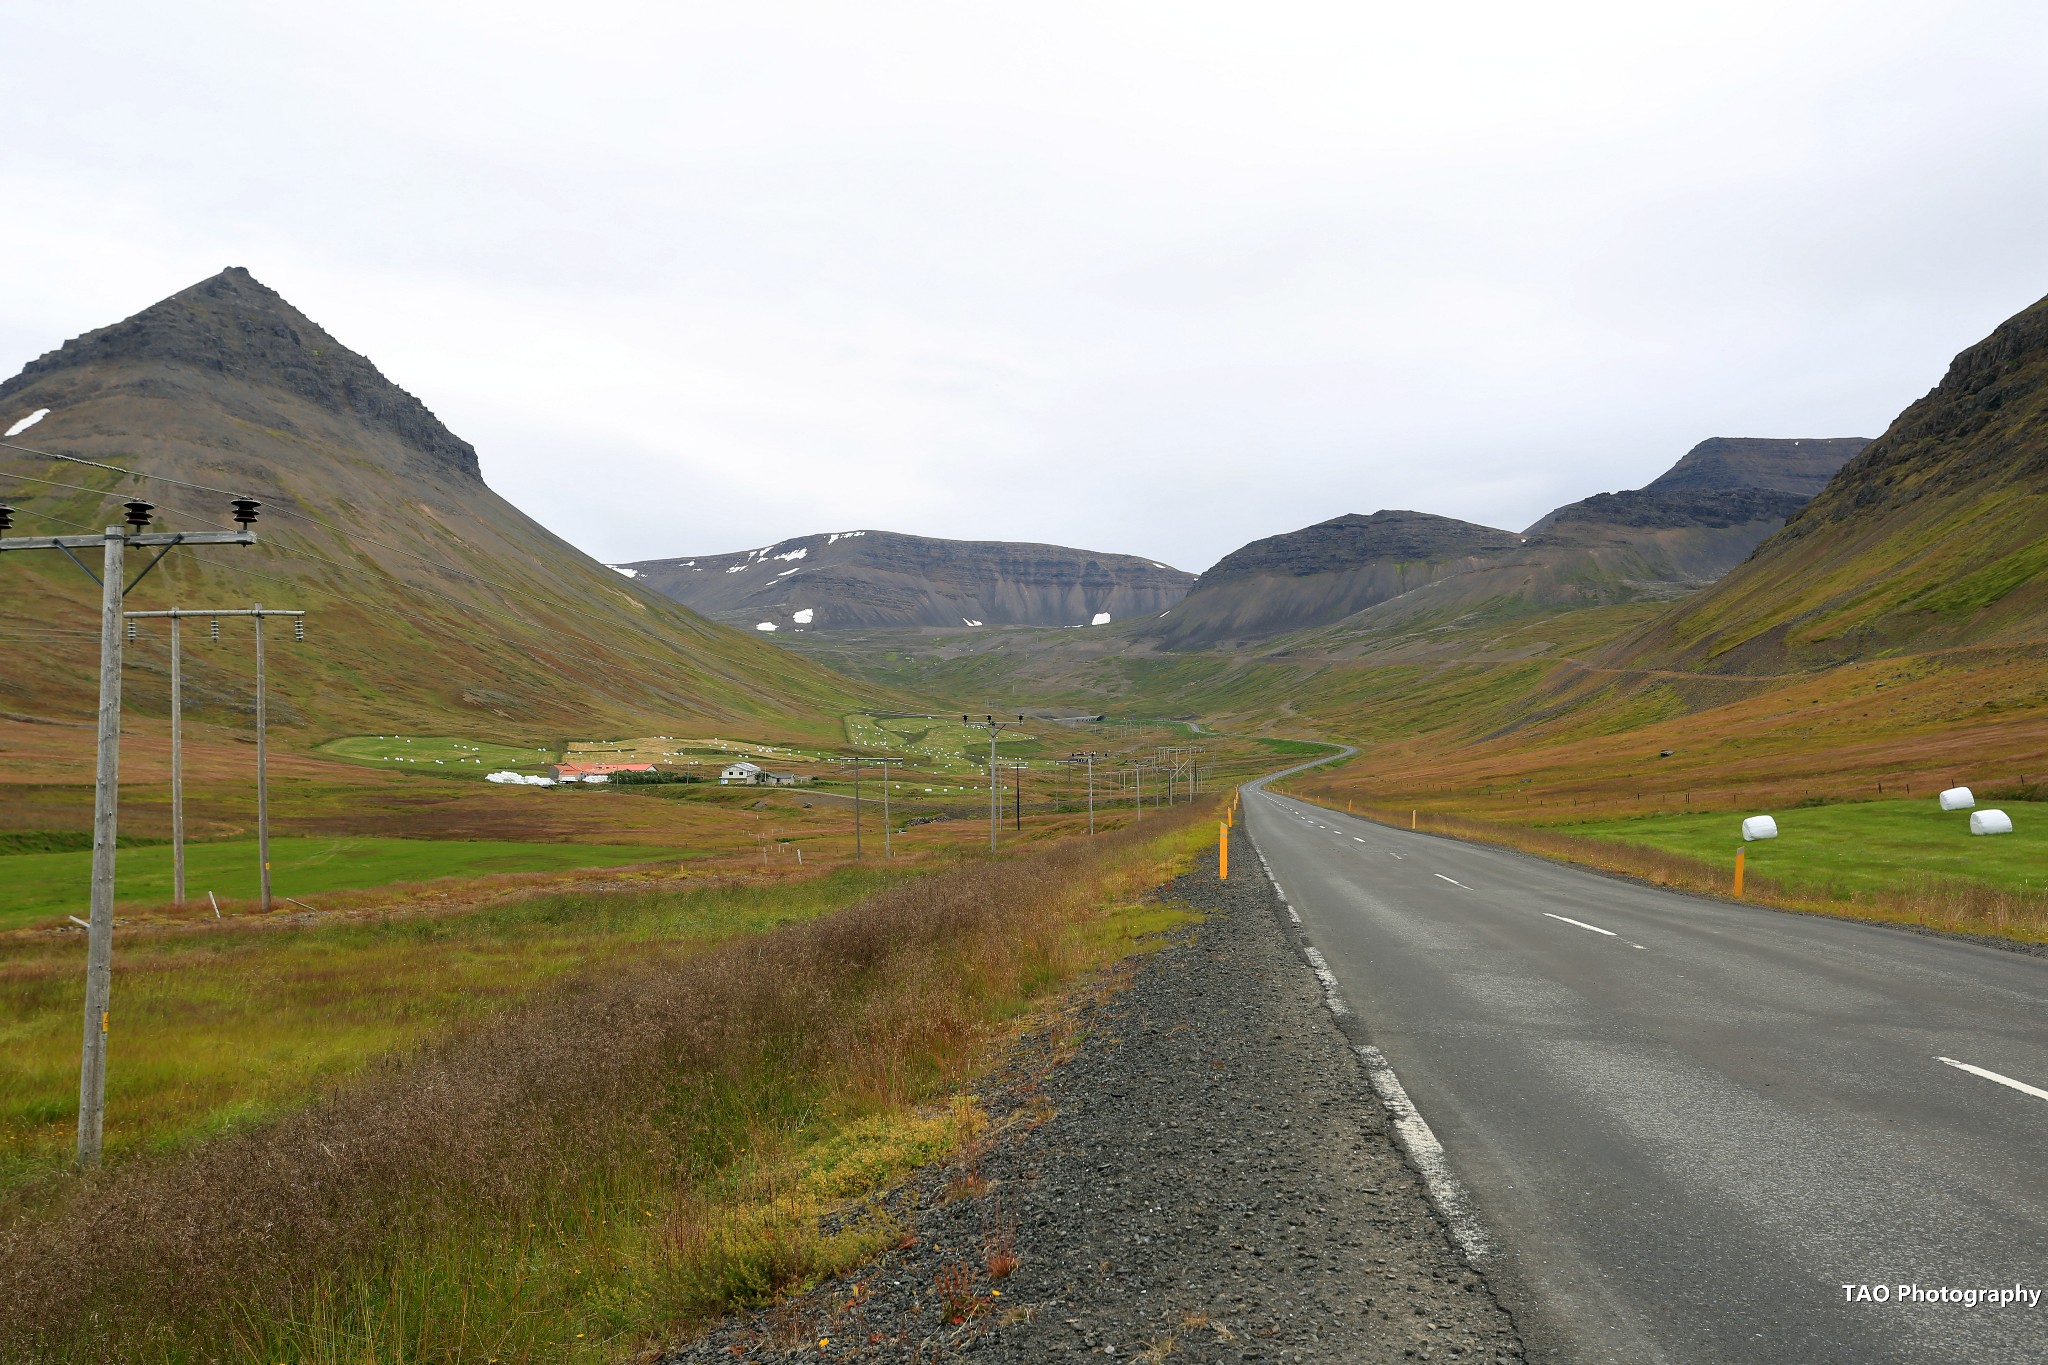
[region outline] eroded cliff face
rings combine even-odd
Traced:
[[[737,553],[638,561],[613,566],[680,603],[730,624],[792,632],[874,627],[1081,626],[1164,612],[1181,599],[1194,575],[1139,557],[1031,543],[953,540],[870,530],[804,536]]]

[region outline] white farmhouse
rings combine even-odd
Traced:
[[[747,761],[739,761],[728,765],[721,771],[720,784],[755,785],[763,771],[760,766]]]

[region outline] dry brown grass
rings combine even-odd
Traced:
[[[11,1361],[276,1359],[314,1339],[336,1343],[323,1359],[371,1358],[338,1346],[374,1318],[419,1338],[390,1357],[562,1359],[559,1325],[533,1325],[532,1287],[499,1262],[538,1254],[585,1222],[647,1213],[651,1242],[687,1242],[679,1226],[703,1182],[812,1112],[827,1089],[854,1107],[905,1105],[964,1072],[992,1020],[1075,968],[1090,947],[1072,928],[1105,895],[1127,894],[1147,843],[1211,812],[1199,805],[1137,829],[922,878],[819,920],[750,938],[690,959],[582,976],[538,1002],[398,1061],[282,1119],[168,1156],[78,1178],[67,1195],[0,1228],[0,1357]],[[670,1280],[641,1296],[678,1322],[707,1307]],[[794,1253],[779,1277],[801,1279],[804,1257]]]

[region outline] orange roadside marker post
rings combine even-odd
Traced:
[[[1219,880],[1228,880],[1228,842],[1229,826],[1225,824],[1219,824]]]
[[[1735,855],[1735,861],[1733,887],[1733,896],[1738,899],[1743,897],[1745,862],[1745,852],[1744,848],[1737,848]]]

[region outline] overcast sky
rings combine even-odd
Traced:
[[[608,561],[745,548],[808,532],[866,527],[1132,551],[1198,570],[1241,543],[1350,511],[1413,507],[1513,529],[1590,492],[1642,485],[1704,436],[1870,436],[1939,378],[1949,356],[2048,291],[2048,14],[2041,3],[1667,4],[895,4],[225,4],[0,7],[5,59],[0,369],[233,264],[245,265],[472,439],[494,488]]]

